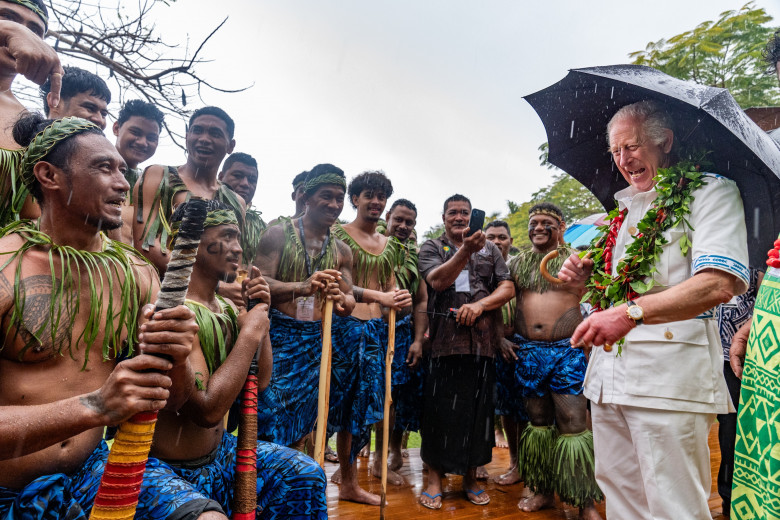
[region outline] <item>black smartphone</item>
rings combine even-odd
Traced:
[[[476,209],[472,209],[468,226],[469,230],[466,236],[470,236],[474,234],[477,230],[482,230],[484,225],[485,213],[483,210],[478,209],[474,208]]]

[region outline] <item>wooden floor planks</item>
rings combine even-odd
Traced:
[[[409,449],[410,456],[400,472],[407,482],[402,486],[388,486],[388,503],[385,513],[386,520],[446,519],[455,518],[466,520],[479,519],[512,519],[525,518],[538,520],[559,519],[577,519],[577,510],[557,502],[555,508],[533,513],[523,513],[516,506],[522,492],[522,484],[499,486],[491,482],[486,483],[486,488],[491,497],[491,502],[486,506],[477,506],[467,502],[461,490],[461,477],[453,476],[445,481],[443,508],[436,512],[420,506],[417,499],[427,478],[422,471],[422,462],[419,456],[419,449]],[[338,501],[338,485],[328,482],[328,508],[330,518],[336,520],[358,520],[379,518],[379,508]],[[720,458],[716,423],[709,435],[713,481],[712,494],[709,501],[713,519],[725,520],[721,513],[721,503],[715,484]],[[381,489],[379,480],[370,476],[367,458],[358,458],[359,479],[362,487],[379,495]],[[492,476],[502,474],[508,466],[508,450],[495,448],[493,452],[493,461],[487,468]],[[326,472],[329,478],[337,468],[337,464],[326,463]],[[604,516],[604,503],[598,508]]]

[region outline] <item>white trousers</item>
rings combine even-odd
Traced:
[[[606,511],[608,520],[702,520],[711,518],[708,501],[711,491],[711,474],[708,435],[716,414],[668,411],[620,405],[591,403],[594,441],[596,479],[606,498]]]

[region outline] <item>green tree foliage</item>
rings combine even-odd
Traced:
[[[754,106],[772,106],[780,104],[780,93],[775,76],[766,74],[766,66],[763,60],[763,50],[777,28],[767,25],[773,20],[763,8],[756,8],[753,2],[749,2],[739,9],[723,12],[716,21],[705,21],[693,29],[669,38],[649,43],[644,50],[628,54],[634,64],[651,66],[672,76],[705,85],[728,89],[743,108]]]

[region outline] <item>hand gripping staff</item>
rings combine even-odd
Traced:
[[[120,425],[112,446],[90,516],[90,520],[130,520],[134,518],[144,472],[154,433],[158,411],[138,413]],[[184,303],[192,270],[196,257],[208,209],[207,201],[193,197],[189,203],[176,239],[155,306],[156,311],[174,307]]]
[[[314,457],[316,462],[322,467],[324,467],[324,457],[325,447],[327,440],[327,422],[329,406],[329,399],[331,375],[332,345],[332,339],[331,334],[332,326],[333,300],[325,299],[324,308],[322,315],[322,349],[319,379],[318,404],[318,413],[316,427]]]
[[[383,437],[381,463],[381,483],[380,520],[384,520],[385,516],[387,477],[387,462],[388,456],[389,430],[392,381],[392,363],[394,356],[395,342],[396,310],[392,308],[389,310],[388,323],[388,345],[386,357],[384,411],[383,418]]]
[[[257,441],[258,369],[257,358],[262,347],[262,341],[258,348],[258,354],[251,362],[246,380],[241,395],[241,405],[239,413],[239,426],[237,443],[236,464],[232,520],[254,520],[256,516],[257,498]],[[249,299],[247,307],[248,312],[261,300]]]

